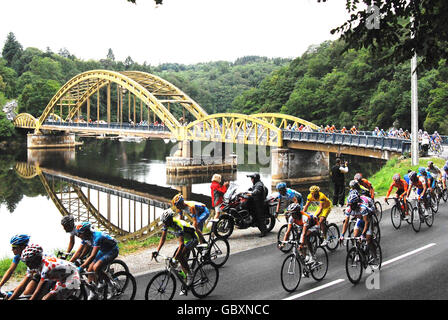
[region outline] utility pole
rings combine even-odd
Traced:
[[[412,164],[413,166],[418,165],[419,160],[419,153],[418,155],[419,150],[418,131],[418,91],[417,70],[416,72],[417,64],[417,56],[415,53],[411,60],[411,144]]]
[[[417,53],[415,52],[411,60],[411,158],[412,156],[411,163],[414,166],[418,165],[419,160],[419,156],[418,125],[418,91],[417,68]],[[414,27],[414,16],[411,17],[412,26]],[[414,33],[412,30],[411,34],[411,38],[414,38]]]

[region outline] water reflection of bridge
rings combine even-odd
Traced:
[[[163,187],[119,178],[104,178],[102,182],[96,176],[95,179],[79,176],[75,174],[52,169],[22,162],[17,162],[14,169],[21,178],[29,179],[39,177],[49,197],[63,216],[71,214],[79,221],[91,221],[97,228],[107,231],[121,241],[136,239],[145,239],[160,231],[159,222],[159,217],[162,211],[169,207],[171,198],[180,191],[179,190],[167,187]],[[210,197],[200,194],[188,193],[189,199],[202,202],[210,206]]]

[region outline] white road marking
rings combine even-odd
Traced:
[[[436,245],[436,243],[431,243],[427,245],[418,249],[414,250],[387,261],[382,263],[381,266],[382,267],[389,264],[414,254],[429,248]]]
[[[290,297],[283,299],[284,300],[293,300],[297,298],[302,297],[304,296],[315,292],[326,288],[331,286],[335,285],[344,281],[344,279],[338,279],[336,280],[321,286],[308,290]]]

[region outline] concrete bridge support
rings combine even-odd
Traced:
[[[27,134],[27,148],[32,149],[58,148],[67,148],[74,147],[78,145],[83,144],[76,141],[74,132],[69,134],[57,135],[33,134]]]
[[[205,175],[203,174],[211,175],[215,173],[236,171],[237,163],[237,159],[235,155],[231,154],[231,145],[219,142],[209,142],[204,145],[201,144],[201,141],[180,141],[178,144],[178,148],[174,155],[166,158],[166,170],[168,175]]]
[[[272,184],[273,188],[279,182],[285,182],[291,186],[321,182],[329,179],[329,152],[298,150],[282,148],[278,148],[271,151],[272,161],[271,166]]]

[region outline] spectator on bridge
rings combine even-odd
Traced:
[[[228,181],[224,182],[221,186],[221,182],[222,178],[220,174],[214,174],[212,177],[212,182],[210,187],[211,189],[211,194],[212,206],[214,207],[215,211],[215,219],[218,219],[222,211],[220,207],[223,201],[223,196],[227,190],[229,185]]]
[[[329,133],[330,131],[330,127],[331,126],[327,125],[324,130],[325,133]]]
[[[343,127],[342,128],[340,132],[342,134],[346,134],[347,132],[347,130],[345,126]]]
[[[335,165],[331,169],[331,178],[334,185],[334,191],[333,204],[341,207],[344,205],[345,195],[345,177],[344,175],[348,173],[347,160],[342,165],[341,159],[337,158]]]
[[[379,128],[377,127],[375,127],[374,131],[372,133],[373,136],[378,136],[380,131],[379,132]]]
[[[330,133],[335,133],[336,131],[336,127],[333,125],[332,125],[329,130]]]
[[[357,128],[353,125],[351,129],[350,128],[350,133],[353,134],[358,134],[358,132]]]
[[[300,126],[298,130],[299,131],[303,131],[304,127],[305,126],[301,125]]]

